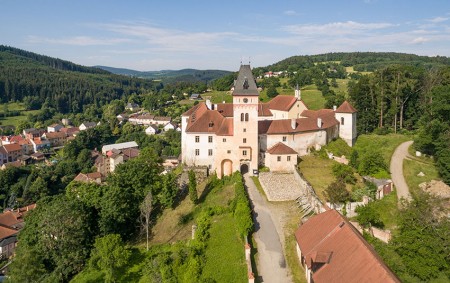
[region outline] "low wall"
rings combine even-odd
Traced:
[[[255,279],[254,274],[252,270],[251,257],[251,247],[249,243],[248,242],[247,237],[245,237],[245,242],[246,242],[244,246],[245,252],[245,257],[247,266],[248,276],[248,282],[250,283],[254,283],[255,281]]]
[[[313,188],[306,180],[298,169],[299,168],[295,167],[294,174],[294,176],[302,188],[303,194],[303,195],[299,197],[299,202],[304,201],[308,202],[310,206],[316,214],[318,214],[327,210],[323,203],[321,201],[316,194]]]

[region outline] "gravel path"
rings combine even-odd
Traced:
[[[403,160],[409,155],[408,148],[412,145],[413,141],[408,141],[399,145],[392,156],[390,164],[390,170],[393,182],[396,188],[398,197],[399,205],[401,204],[401,199],[403,198],[408,201],[412,199],[406,182],[403,173]]]
[[[282,246],[278,232],[274,222],[272,214],[267,202],[260,194],[251,178],[245,173],[244,178],[246,187],[252,204],[253,214],[255,225],[255,232],[253,236],[256,242],[258,251],[257,256],[257,270],[259,278],[258,282],[277,283],[287,283],[292,282],[286,264]]]
[[[269,201],[282,201],[295,200],[302,195],[301,187],[295,178],[293,173],[280,173],[264,172],[259,173],[259,180],[264,191]]]

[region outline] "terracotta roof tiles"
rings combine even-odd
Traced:
[[[336,113],[354,113],[358,111],[347,101],[345,101],[336,109]]]
[[[269,104],[270,109],[284,111],[289,111],[291,108],[295,103],[297,101],[296,97],[287,95],[278,95],[270,101]]]
[[[293,154],[297,154],[297,152],[293,149],[290,147],[286,145],[281,142],[279,142],[273,146],[269,149],[266,151],[270,154],[279,155]]]
[[[370,245],[363,238],[350,223],[335,210],[329,210],[311,218],[301,226],[295,233],[296,239],[302,253],[309,268],[315,263],[325,263],[316,269],[312,276],[314,282],[400,282],[394,273],[388,268]]]

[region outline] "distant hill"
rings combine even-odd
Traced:
[[[97,68],[116,74],[129,76],[141,78],[157,80],[161,80],[165,82],[175,82],[179,81],[190,82],[208,82],[224,76],[229,74],[232,72],[221,70],[202,70],[192,69],[172,70],[150,71],[138,71],[129,69],[109,67],[105,66],[94,66]]]
[[[342,66],[353,66],[355,71],[371,71],[391,65],[396,64],[428,67],[450,65],[450,58],[443,56],[437,56],[433,57],[402,53],[388,52],[338,52],[336,53],[330,53],[315,55],[310,55],[292,56],[271,65],[262,68],[260,69],[275,71],[302,69],[312,67],[315,63],[335,61],[339,61]]]
[[[84,107],[89,104],[103,105],[114,99],[118,99],[133,93],[139,93],[146,89],[153,89],[154,85],[151,81],[127,76],[113,74],[102,69],[78,65],[71,62],[34,53],[11,47],[0,45],[0,102],[25,101],[34,109],[39,109],[46,101],[49,106],[54,108],[60,113],[76,113],[83,112]]]

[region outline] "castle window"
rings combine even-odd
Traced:
[[[208,156],[212,156],[213,154],[213,150],[212,149],[208,149]]]
[[[280,162],[281,160],[281,156],[277,156],[277,161]]]
[[[230,154],[231,154],[231,150],[227,150],[227,153]]]
[[[241,121],[244,121],[244,113],[241,113]]]
[[[208,136],[208,142],[211,143],[213,142],[213,137],[212,136]]]
[[[243,132],[246,132],[246,128],[243,128]]]
[[[344,117],[341,117],[341,125],[344,125]]]
[[[199,149],[195,149],[195,155],[198,156],[200,155],[200,150]]]
[[[243,156],[247,156],[247,150],[243,150],[242,153]]]
[[[223,142],[226,142],[226,138],[223,138]]]
[[[245,113],[245,121],[249,121],[249,114],[247,113]]]
[[[283,142],[286,142],[287,141],[287,137],[285,136],[283,136],[282,139]]]
[[[243,138],[243,143],[246,143],[247,139],[246,141],[246,138]]]
[[[287,161],[291,161],[291,156],[287,156]]]
[[[195,142],[198,143],[199,143],[199,136],[195,136]]]

